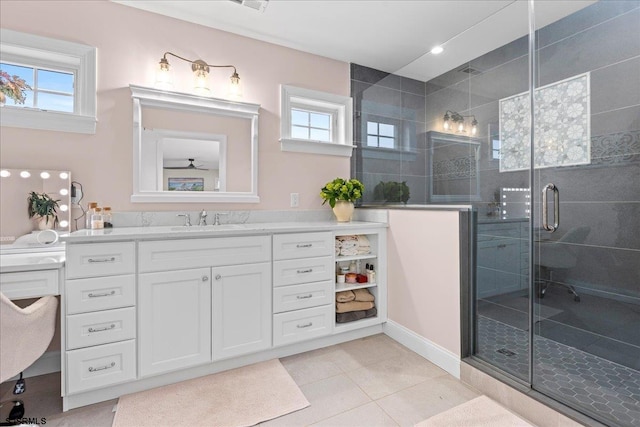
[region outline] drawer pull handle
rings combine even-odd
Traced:
[[[111,290],[113,291],[102,293],[89,293],[88,296],[89,298],[104,297],[111,296],[115,295],[116,290]]]
[[[299,329],[311,327],[313,324],[314,323],[310,322],[302,325],[297,325],[297,328],[301,328]]]
[[[300,299],[305,299],[312,298],[313,294],[310,294],[302,296],[298,296],[295,298]]]
[[[308,243],[304,244],[298,244],[297,243],[296,248],[309,248],[313,246],[313,244],[311,243]]]
[[[206,276],[202,276],[202,279],[201,277],[202,282],[207,282],[209,279],[209,277],[205,275]],[[217,276],[216,278],[218,280],[219,280]]]
[[[302,270],[297,270],[297,274],[302,274],[309,273],[313,272],[313,270],[311,267],[310,269]]]
[[[108,258],[89,258],[88,261],[90,263],[102,263],[115,262],[116,258],[115,257],[112,257]]]
[[[221,280],[222,276],[219,274],[218,273],[215,277],[216,280]]]
[[[115,367],[115,362],[111,362],[111,363],[112,364],[99,367],[93,368],[95,367],[89,367],[88,370],[90,372],[95,372],[110,369],[114,367]]]
[[[111,330],[115,328],[116,326],[115,324],[111,324],[111,325],[105,327],[97,328],[90,327],[88,330],[89,333],[100,332]]]

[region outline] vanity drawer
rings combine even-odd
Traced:
[[[313,257],[328,256],[334,255],[335,250],[335,245],[334,238],[331,232],[318,232],[316,233],[277,234],[273,238],[273,252],[274,260],[281,260]]]
[[[333,285],[333,280],[328,281],[277,287],[273,289],[273,307],[274,313],[278,313],[329,304],[333,302],[334,298]]]
[[[111,310],[67,316],[66,328],[67,334],[66,346],[68,350],[126,340],[135,338],[136,324],[135,307]]]
[[[112,243],[86,244],[69,244],[66,251],[66,275],[67,279],[90,277],[109,276],[127,274],[133,274],[135,271],[135,242],[116,242]]]
[[[278,346],[314,338],[330,334],[332,329],[334,313],[333,305],[327,305],[325,306],[317,307],[277,314],[274,315],[274,320],[273,325],[274,329],[273,334],[274,346]]]
[[[25,272],[13,272],[0,274],[0,290],[7,298],[12,299],[33,298],[48,295],[55,295],[59,294],[58,285],[59,270],[44,270]]]
[[[323,257],[319,258],[311,258],[275,261],[273,264],[273,271],[274,277],[273,282],[274,286],[282,286],[305,283],[329,280],[333,280],[335,273],[335,265],[333,261],[333,257]]]
[[[65,292],[66,310],[67,314],[73,314],[131,306],[135,305],[135,275],[124,275],[96,278],[67,280],[65,283]]]
[[[132,380],[136,379],[136,360],[135,339],[121,342],[68,351],[66,355],[67,390],[68,395]]]
[[[145,241],[139,243],[139,269],[140,273],[194,268],[269,262],[271,261],[271,236],[254,236],[250,237],[241,237],[175,240],[165,241]]]

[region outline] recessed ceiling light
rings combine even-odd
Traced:
[[[444,50],[445,49],[441,46],[436,46],[432,48],[430,52],[435,55],[442,53]]]

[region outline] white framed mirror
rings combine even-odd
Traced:
[[[221,202],[254,203],[260,202],[257,190],[258,129],[259,105],[154,89],[131,85],[133,104],[133,166],[134,172],[132,202]]]

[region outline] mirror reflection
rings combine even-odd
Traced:
[[[35,231],[40,231],[44,227],[64,232],[70,231],[70,224],[71,198],[70,191],[71,175],[69,171],[16,169],[0,168],[0,245],[12,244],[18,237],[30,234]],[[55,209],[57,221],[51,220],[46,225],[41,225],[37,215],[29,219],[28,199],[33,191],[40,196],[45,195],[57,202]]]
[[[479,151],[481,144],[478,140],[466,136],[430,131],[428,133],[430,167],[431,175],[430,200],[436,202],[448,202],[472,200],[479,200],[478,164],[480,156]]]

